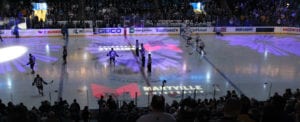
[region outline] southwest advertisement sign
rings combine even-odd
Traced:
[[[178,27],[162,27],[160,28],[127,28],[127,29],[126,33],[127,31],[129,35],[159,35],[163,34],[161,35],[170,34],[179,34],[180,30]]]
[[[78,29],[69,29],[68,32],[69,30],[69,35],[77,35],[82,36],[93,35],[93,29],[88,29],[90,28],[85,29],[79,28],[81,29],[76,28]]]
[[[213,33],[214,32],[214,28],[212,27],[192,27],[190,28],[193,34],[201,34],[204,33],[202,34]]]
[[[227,27],[226,32],[229,33],[254,33],[255,32],[255,28],[253,27]]]

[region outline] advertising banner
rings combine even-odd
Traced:
[[[178,27],[159,27],[157,28],[127,28],[127,29],[126,33],[127,31],[129,35],[150,35],[154,34],[153,35],[157,34],[158,35],[163,34],[161,35],[168,34],[179,34],[180,30]]]
[[[96,28],[95,30],[95,34],[100,35],[106,35],[104,36],[113,35],[124,35],[124,29],[122,28]]]
[[[274,27],[256,27],[256,32],[274,32]]]
[[[88,29],[78,28],[76,29],[69,29],[68,32],[69,30],[69,35],[72,35],[70,36],[74,35],[85,36],[89,35],[93,35],[93,29],[87,28]]]
[[[49,36],[61,36],[62,34],[61,35],[61,30],[59,29],[28,29],[26,30],[19,30],[19,33],[20,37],[34,37]],[[3,30],[0,32],[4,33],[0,35],[3,37],[15,37],[15,36],[12,31],[13,30]]]
[[[292,27],[282,27],[282,33],[287,33],[296,34],[300,34],[300,28]]]

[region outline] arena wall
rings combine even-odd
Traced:
[[[152,28],[154,27],[150,28],[93,28],[88,28],[84,29],[80,28],[75,29],[73,28],[68,30],[70,36],[89,36],[93,35],[106,36],[120,36],[125,35],[123,36],[145,35],[175,35],[179,34],[182,30],[182,28],[176,27],[160,27]],[[216,30],[217,30],[225,34],[252,34],[259,33],[282,34],[300,34],[300,28],[296,27],[191,27],[189,28],[195,36],[195,34],[214,34]],[[61,36],[61,29],[28,29],[26,30],[19,30],[19,33],[20,37],[42,37]],[[2,37],[15,37],[12,31],[13,30],[1,30],[0,33]]]

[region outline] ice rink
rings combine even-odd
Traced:
[[[87,105],[91,108],[98,108],[97,99],[102,95],[106,96],[111,95],[120,102],[125,101],[137,100],[138,106],[148,106],[149,98],[152,94],[164,94],[168,102],[189,96],[203,99],[206,98],[219,97],[225,95],[227,90],[232,90],[260,100],[264,100],[275,92],[283,93],[286,88],[290,88],[293,90],[300,87],[300,35],[285,35],[263,34],[256,35],[246,34],[237,35],[231,34],[222,36],[210,35],[200,35],[201,39],[205,42],[207,55],[203,56],[196,52],[193,46],[187,46],[183,38],[177,35],[165,35],[133,36],[125,38],[122,36],[90,36],[70,37],[68,42],[59,37],[11,38],[4,38],[4,42],[0,43],[0,98],[5,103],[12,100],[15,104],[22,102],[29,107],[34,106],[39,106],[42,100],[47,100],[53,103],[61,96],[70,103],[74,98],[82,105]],[[36,88],[31,85],[35,76],[31,74],[29,66],[25,65],[28,61],[28,54],[31,53],[36,57],[36,73],[43,77],[46,82],[55,81],[51,84],[44,86],[44,96],[40,96]],[[135,44],[136,40],[144,44],[146,51],[152,55],[152,73],[147,73],[147,67],[142,68],[140,58],[135,55]],[[108,58],[106,55],[111,48],[115,49],[119,55],[116,59],[115,66],[109,64]],[[68,51],[67,65],[62,65],[62,46],[67,45]],[[167,81],[162,92],[161,88],[163,80]],[[146,55],[146,66],[148,59]]]

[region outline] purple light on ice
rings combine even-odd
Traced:
[[[227,35],[225,36],[220,38],[220,39],[225,41],[228,42],[229,45],[236,46],[242,46],[250,48],[257,51],[258,52],[263,54],[266,50],[267,51],[272,54],[278,56],[287,56],[291,54],[295,55],[300,56],[300,51],[299,46],[300,48],[300,42],[295,38],[291,36],[285,37],[287,36],[284,37],[268,35]]]

